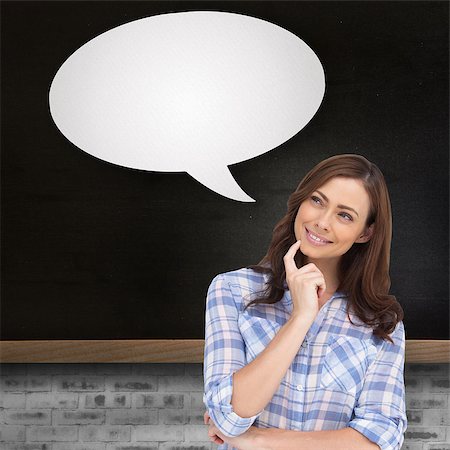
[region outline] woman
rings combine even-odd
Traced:
[[[286,215],[276,224],[268,251],[259,264],[220,274],[213,279],[207,293],[205,330],[204,385],[205,423],[209,424],[208,434],[213,442],[220,444],[218,449],[274,449],[397,450],[401,448],[407,426],[403,372],[404,368],[405,333],[402,308],[394,296],[389,294],[390,282],[389,270],[392,222],[389,195],[383,176],[378,167],[359,154],[344,154],[331,157],[317,164],[303,179],[288,199]]]

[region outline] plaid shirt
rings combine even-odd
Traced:
[[[245,268],[216,275],[208,288],[206,304],[204,363],[204,388],[203,401],[214,423],[226,436],[239,436],[253,425],[262,428],[276,428],[305,431],[336,430],[347,427],[352,427],[385,450],[397,450],[401,448],[407,426],[404,378],[405,329],[402,321],[397,324],[391,336],[394,344],[372,335],[374,331],[350,312],[350,316],[355,325],[351,324],[345,312],[346,296],[337,291],[319,311],[295,357],[271,400],[264,408],[252,417],[244,418],[234,412],[231,403],[234,373],[252,361],[271,341],[292,313],[293,305],[286,282],[284,297],[277,303],[252,306],[243,312],[243,306],[251,300],[246,295],[263,289],[268,276]],[[225,443],[218,446],[218,450],[235,449]]]

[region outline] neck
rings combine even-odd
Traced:
[[[318,259],[320,260],[312,260],[307,258],[306,264],[311,262],[315,264],[322,273],[325,279],[326,287],[325,293],[329,294],[333,294],[338,288],[340,283],[337,276],[337,261],[330,259],[326,260]]]

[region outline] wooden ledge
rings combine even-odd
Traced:
[[[137,340],[56,340],[0,341],[0,363],[203,363],[204,351],[204,339],[184,340],[180,339],[168,340],[153,340],[149,339]],[[406,340],[405,363],[450,363],[450,340]]]
[[[42,340],[20,341],[0,341],[0,363],[6,363],[168,363],[203,362],[204,340],[166,340],[133,339],[129,340]]]

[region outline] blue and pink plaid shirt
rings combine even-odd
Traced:
[[[373,330],[350,313],[354,326],[348,319],[345,309],[347,300],[344,294],[336,292],[320,310],[274,396],[261,412],[245,419],[234,412],[231,403],[234,373],[252,361],[269,343],[290,317],[293,305],[287,285],[283,298],[275,304],[262,304],[250,307],[243,313],[243,306],[256,297],[248,295],[264,288],[269,276],[244,268],[216,275],[209,286],[206,300],[204,366],[204,390],[203,401],[214,423],[226,436],[238,436],[253,426],[264,428],[277,428],[304,431],[335,430],[352,427],[385,450],[397,450],[401,448],[407,426],[404,378],[405,332],[403,321],[399,322],[391,335],[394,344],[380,339],[373,335]],[[218,450],[235,450],[229,444],[218,445]]]

